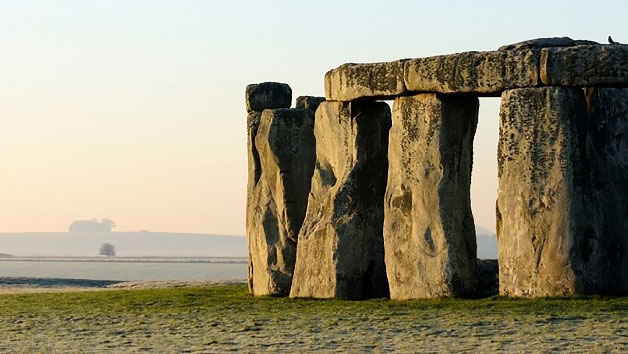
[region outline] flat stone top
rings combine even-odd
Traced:
[[[284,83],[270,82],[262,82],[262,83],[246,85],[245,100],[247,112],[261,112],[266,109],[290,108],[292,98],[292,91],[289,85]]]
[[[628,87],[628,45],[613,44],[605,45],[594,42],[561,37],[535,39],[504,46],[495,51],[467,52],[413,59],[406,59],[380,63],[344,64],[325,73],[325,95],[327,100],[342,101],[389,99],[417,92],[431,92],[455,94],[472,94],[480,96],[500,96],[503,91],[508,89],[549,85],[574,86],[578,87],[599,86]]]
[[[299,96],[296,100],[296,108],[307,109],[311,110],[311,111],[315,112],[319,105],[324,101],[325,101],[325,97],[309,96]]]
[[[325,76],[325,99],[335,101],[350,101],[361,98],[381,98],[383,99],[400,95],[406,92],[405,85],[403,80],[404,66],[404,59],[391,62],[374,63],[364,64],[348,63],[327,72]]]
[[[508,45],[502,46],[497,50],[502,51],[512,50],[535,49],[539,49],[553,47],[568,47],[580,45],[599,45],[599,43],[593,41],[583,40],[574,40],[568,37],[553,37],[551,38],[540,38],[528,40]]]

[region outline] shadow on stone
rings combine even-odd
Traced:
[[[483,259],[478,259],[477,263],[478,265],[478,270],[477,291],[470,297],[475,298],[484,298],[498,295],[499,291],[499,272],[498,261],[490,259],[489,260]]]

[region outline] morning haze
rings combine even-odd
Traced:
[[[628,164],[628,48],[627,1],[348,1],[66,0],[0,0],[0,340],[0,353],[61,352],[348,352],[496,352],[628,352]],[[498,200],[498,133],[500,178]]]
[[[0,13],[0,41],[6,54],[1,57],[0,104],[0,164],[5,167],[0,177],[0,232],[31,232],[64,231],[72,220],[104,215],[116,221],[117,229],[243,235],[246,175],[244,88],[248,82],[288,81],[295,92],[323,96],[323,74],[343,62],[370,62],[471,50],[492,50],[504,43],[551,35],[604,40],[609,33],[619,40],[628,38],[624,24],[625,3],[615,2],[613,12],[589,3],[524,3],[488,2],[481,12],[476,3],[420,5],[410,1],[399,4],[321,1],[308,5],[285,1],[269,3],[247,2],[217,5],[213,2],[191,1],[183,3],[156,1],[147,5],[140,2],[24,1],[3,3]],[[498,99],[481,99],[480,120],[475,141],[472,199],[475,224],[495,230],[496,158]],[[583,26],[590,18],[605,18],[605,26]]]

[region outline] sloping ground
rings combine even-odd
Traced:
[[[496,298],[477,300],[454,299],[400,302],[377,300],[357,302],[330,300],[294,300],[282,298],[250,298],[244,285],[233,285],[198,288],[176,288],[53,294],[0,295],[0,352],[65,352],[69,351],[110,352],[261,352],[382,352],[455,352],[459,351],[506,352],[624,352],[628,351],[628,298],[588,298],[519,300]]]

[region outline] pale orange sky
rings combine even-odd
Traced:
[[[486,2],[483,13],[478,2],[457,4],[435,3],[428,6],[409,1],[392,6],[383,2],[320,2],[309,4],[286,1],[217,3],[204,1],[103,1],[4,1],[0,6],[0,130],[0,232],[64,231],[74,219],[107,218],[116,221],[118,230],[141,230],[244,235],[246,172],[244,88],[248,82],[279,81],[290,83],[295,95],[323,95],[323,73],[344,62],[372,62],[472,50],[492,50],[504,44],[542,36],[568,36],[603,41],[610,32],[617,41],[628,41],[622,10],[611,14],[588,5],[571,3],[560,8],[562,17],[553,16],[551,11],[535,11],[536,6]],[[495,178],[498,100],[482,99],[476,146],[472,200],[476,223],[494,231]],[[604,16],[606,28],[598,29],[580,24],[595,16]],[[519,14],[502,18],[499,13]]]

